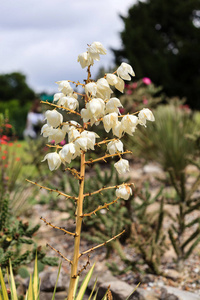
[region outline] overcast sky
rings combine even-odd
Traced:
[[[0,22],[0,73],[8,73],[16,71],[23,72],[27,77],[28,84],[37,92],[45,91],[52,92],[57,92],[57,86],[54,81],[71,79],[69,80],[82,81],[85,77],[85,70],[82,70],[77,60],[77,55],[87,50],[87,45],[95,41],[101,42],[107,50],[108,55],[101,57],[101,61],[95,63],[94,74],[98,70],[100,66],[112,66],[113,62],[113,55],[109,48],[120,48],[120,40],[119,33],[123,28],[123,23],[118,14],[126,16],[129,9],[137,0],[8,0],[4,1],[2,0],[0,4],[1,17]]]

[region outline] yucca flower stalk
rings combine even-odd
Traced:
[[[95,60],[99,61],[101,55],[106,55],[106,50],[100,42],[94,42],[88,46],[87,51],[77,56],[82,68],[87,68],[87,79],[83,83],[67,80],[57,81],[59,92],[54,95],[54,103],[43,102],[53,108],[45,113],[47,123],[42,128],[42,132],[43,136],[48,138],[48,142],[55,141],[55,145],[49,145],[49,147],[54,148],[54,152],[49,153],[45,156],[43,161],[47,160],[49,167],[51,171],[58,169],[61,164],[67,165],[74,159],[80,157],[80,171],[69,167],[65,168],[79,181],[79,194],[73,197],[57,190],[53,190],[33,182],[40,187],[57,193],[66,197],[66,199],[73,198],[75,206],[75,221],[76,225],[75,232],[69,232],[64,228],[58,227],[50,223],[46,219],[40,218],[48,225],[74,237],[74,251],[72,260],[68,259],[61,253],[48,244],[54,250],[71,265],[71,274],[67,300],[73,300],[77,278],[86,267],[88,263],[79,270],[78,265],[80,259],[83,255],[87,255],[92,251],[106,244],[121,235],[124,231],[120,233],[101,244],[82,252],[80,250],[81,229],[83,219],[90,216],[100,210],[106,208],[115,203],[121,198],[127,200],[132,193],[131,184],[124,183],[118,186],[113,186],[103,187],[97,191],[92,191],[86,194],[84,192],[85,171],[87,166],[100,161],[106,161],[110,158],[118,156],[119,160],[114,166],[119,174],[123,174],[129,171],[129,161],[121,157],[125,154],[132,152],[123,148],[123,144],[120,140],[126,133],[132,136],[138,125],[146,126],[146,120],[154,121],[154,117],[152,113],[149,109],[145,109],[132,115],[121,115],[118,108],[123,106],[118,98],[111,98],[112,92],[111,85],[123,93],[125,84],[123,80],[130,80],[134,73],[132,67],[126,63],[122,63],[116,71],[112,74],[107,74],[95,82],[91,77],[91,67]],[[103,205],[99,205],[96,209],[90,212],[83,212],[83,208],[84,198],[102,192],[107,189],[116,189],[116,199]],[[106,132],[112,130],[114,137],[111,139],[103,139],[96,143],[96,139],[100,138],[95,131],[89,129],[94,125],[98,126],[102,122]],[[94,151],[97,146],[107,146],[107,150],[103,156],[96,159],[86,157],[91,150]],[[64,111],[79,118],[80,123],[70,119],[65,121],[60,111]],[[68,142],[63,147],[58,144],[65,138],[68,133]],[[71,84],[83,89],[83,92],[74,91]],[[79,101],[84,101],[84,107],[79,111]]]

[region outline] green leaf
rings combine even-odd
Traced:
[[[62,263],[62,260],[59,265],[59,268],[57,277],[55,285],[53,294],[52,299],[53,300],[55,299],[56,289],[59,277]]]
[[[81,286],[78,294],[76,298],[76,300],[82,300],[86,289],[87,287],[93,272],[95,264],[94,263],[92,267],[86,276],[85,277],[83,282]]]
[[[2,291],[3,300],[9,300],[6,287],[3,276],[1,268],[0,269],[0,280]]]
[[[97,279],[96,279],[91,293],[88,299],[89,300],[91,300],[91,298],[95,289],[97,281]],[[93,299],[94,299],[94,298],[93,297]]]
[[[139,287],[140,283],[138,283],[138,284],[133,291],[126,299],[127,300],[129,299],[131,295],[135,292],[138,287]]]
[[[35,300],[36,299],[38,299],[39,293],[39,289],[40,283],[38,271],[37,255],[37,254],[36,252],[35,262],[34,269],[33,278],[32,287]]]
[[[10,270],[10,277],[11,281],[10,284],[11,290],[11,294],[12,300],[18,300],[16,287],[12,268],[11,260],[9,260]]]

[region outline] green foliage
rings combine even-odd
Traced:
[[[31,102],[27,102],[22,105],[20,102],[20,100],[15,97],[11,100],[3,101],[1,102],[0,100],[0,112],[1,110],[4,114],[7,110],[8,111],[8,115],[9,121],[15,129],[17,137],[21,139],[23,138],[23,132],[25,128],[26,124],[27,114],[31,106]]]
[[[18,99],[20,102],[20,107],[22,108],[24,104],[34,99],[35,95],[35,94],[32,89],[28,86],[26,82],[26,78],[23,74],[18,72],[14,72],[14,73],[5,74],[1,74],[0,77],[0,102],[7,102],[13,99]]]
[[[147,128],[140,127],[133,138],[127,140],[128,146],[134,145],[134,153],[139,156],[144,158],[149,161],[150,160],[156,161],[161,164],[164,170],[168,170],[169,168],[173,168],[176,177],[180,177],[180,174],[188,164],[188,160],[189,156],[193,155],[196,150],[196,145],[194,141],[188,142],[186,136],[198,130],[198,125],[194,121],[190,112],[187,112],[179,107],[174,105],[160,105],[154,112],[156,121],[152,123],[149,122]]]
[[[161,94],[162,88],[163,87],[157,87],[151,82],[149,78],[146,78],[149,82],[147,85],[145,82],[145,77],[144,79],[127,84],[125,88],[124,95],[120,96],[120,100],[124,108],[123,109],[123,114],[125,114],[130,113],[128,114],[134,113],[137,111],[141,110],[144,106],[151,109],[156,107],[164,98],[165,97]]]
[[[200,49],[200,38],[199,15],[200,4],[198,0],[185,1],[167,0],[152,0],[146,1],[138,1],[129,9],[127,17],[121,17],[124,23],[124,28],[121,34],[122,48],[118,50],[113,50],[116,58],[116,63],[118,64],[126,59],[134,68],[137,78],[141,78],[146,76],[151,78],[157,85],[161,85],[168,96],[174,96],[187,97],[188,104],[193,108],[200,109],[200,103],[199,99],[200,91],[200,80],[199,69],[200,59],[199,55]]]

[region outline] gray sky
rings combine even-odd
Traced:
[[[0,73],[7,73],[17,71],[23,72],[27,77],[28,84],[37,92],[45,90],[49,92],[57,92],[57,86],[54,81],[65,80],[69,79],[82,82],[85,78],[86,71],[82,69],[77,60],[77,55],[87,50],[87,45],[95,41],[100,41],[109,53],[105,56],[101,56],[101,61],[95,63],[93,74],[98,70],[100,66],[112,66],[113,56],[110,47],[119,48],[120,44],[119,32],[123,29],[123,23],[118,14],[126,16],[129,9],[137,0],[34,0],[2,0],[0,4],[1,17],[0,22]]]

